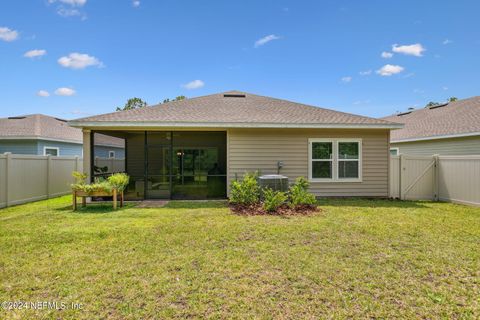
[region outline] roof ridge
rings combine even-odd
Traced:
[[[475,100],[480,100],[480,96],[474,96],[466,98],[456,100],[454,101],[449,101],[437,103],[439,107],[441,105],[447,104],[443,107],[453,108],[451,107],[454,106],[460,103],[464,103],[470,100],[477,101]],[[379,119],[383,119],[392,117],[405,113],[409,113],[421,111],[426,111],[432,109],[436,109],[435,106],[437,106],[437,105],[436,105],[431,108],[426,106],[409,110],[399,112],[382,117]]]

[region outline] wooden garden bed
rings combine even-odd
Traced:
[[[86,198],[89,197],[112,197],[113,207],[114,210],[117,209],[117,199],[119,195],[120,197],[120,207],[123,207],[124,198],[124,194],[123,191],[120,192],[115,189],[114,190],[110,192],[102,191],[98,191],[90,193],[87,193],[83,191],[78,191],[74,190],[72,193],[73,203],[73,211],[77,210],[77,198],[80,197],[82,198],[82,207],[86,207]]]

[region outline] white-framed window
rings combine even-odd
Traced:
[[[43,153],[45,156],[49,155],[54,156],[58,156],[60,155],[58,147],[51,147],[45,146],[43,152]]]
[[[109,151],[108,156],[109,154],[109,158],[115,158],[115,151]]]
[[[399,155],[399,148],[390,148],[390,155],[397,156],[395,155]]]
[[[345,138],[331,139],[311,138],[309,141],[309,180],[313,182],[362,182],[362,139]]]

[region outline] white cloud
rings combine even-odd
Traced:
[[[62,87],[55,90],[55,94],[61,96],[71,96],[77,93],[76,92],[74,89],[73,89],[65,87]]]
[[[453,42],[454,41],[448,40],[450,39],[445,39],[442,43],[443,45],[447,45]]]
[[[86,19],[86,14],[81,10],[84,5],[86,4],[87,0],[48,0],[48,4],[58,3],[58,5],[56,9],[57,14],[63,17],[72,17],[77,16],[81,17],[82,21]]]
[[[447,86],[444,86],[441,88],[445,91],[449,89]]]
[[[190,90],[194,89],[198,89],[204,86],[206,84],[201,80],[194,80],[186,84],[185,84],[181,86],[183,87]]]
[[[135,7],[139,7],[140,5],[140,1],[139,0],[136,0],[132,1],[132,6]]]
[[[364,70],[366,71],[361,71],[360,70],[359,75],[364,76],[370,75],[372,72],[372,70]]]
[[[352,78],[351,76],[344,76],[346,77],[342,77],[341,80],[342,82],[347,83],[351,82]]]
[[[269,42],[271,41],[280,39],[280,37],[273,34],[269,35],[268,35],[260,39],[255,42],[254,47],[257,48],[264,45]]]
[[[381,57],[387,59],[391,58],[393,57],[393,53],[384,51],[384,52],[381,53]]]
[[[65,17],[79,16],[83,14],[79,11],[80,10],[74,9],[61,7],[59,8],[58,8],[57,12],[60,16]]]
[[[82,7],[83,6],[86,4],[87,0],[49,0],[49,3],[53,3],[58,2],[72,6]]]
[[[409,45],[400,45],[394,44],[392,47],[392,51],[397,53],[401,53],[407,55],[411,55],[419,57],[423,55],[423,52],[427,50],[419,43],[415,44]]]
[[[390,76],[394,74],[397,74],[403,71],[404,69],[404,68],[398,65],[385,64],[383,67],[376,71],[376,73],[382,76]]]
[[[16,30],[12,30],[7,27],[0,27],[0,40],[6,41],[8,42],[13,41],[17,39],[19,34],[18,33]]]
[[[59,64],[64,67],[74,69],[83,69],[90,66],[94,66],[103,67],[103,63],[95,57],[80,53],[71,53],[67,56],[61,57],[58,61]]]
[[[28,51],[24,54],[24,57],[31,58],[39,57],[44,55],[48,52],[46,50],[40,49],[36,49]]]
[[[44,90],[39,90],[36,94],[38,95],[36,96],[43,97],[49,97],[50,95],[50,93],[48,91]]]

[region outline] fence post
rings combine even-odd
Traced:
[[[434,165],[433,184],[433,189],[434,195],[433,200],[435,201],[439,201],[439,156],[438,154],[434,154],[433,157]]]
[[[50,189],[51,171],[51,162],[52,160],[51,155],[47,155],[47,162],[46,179],[46,196],[48,200],[50,197]]]
[[[6,207],[8,207],[10,202],[10,192],[11,170],[11,158],[12,154],[10,152],[6,152],[5,154],[6,156],[6,173],[5,177],[6,177],[5,181],[6,199]]]
[[[79,157],[77,156],[75,156],[74,165],[74,171],[78,171],[78,165]]]
[[[402,191],[403,185],[403,166],[405,162],[404,155],[402,154],[400,154],[399,159],[399,196],[400,200],[404,200],[403,189]]]

